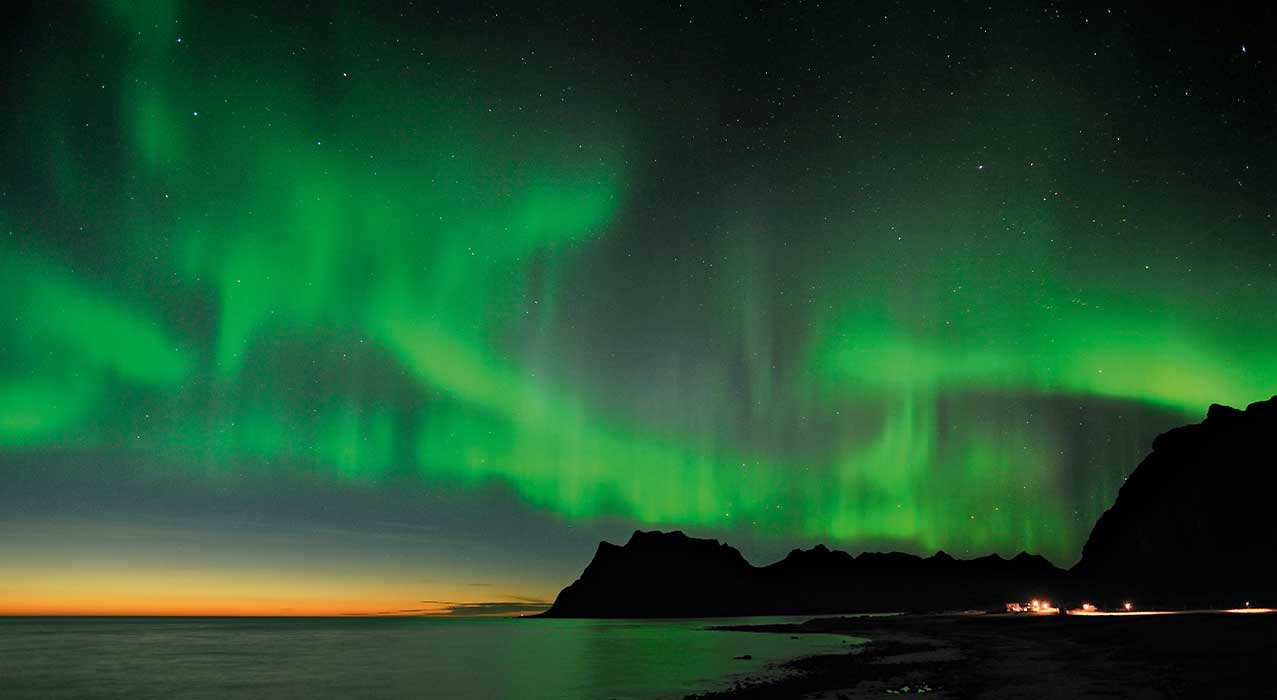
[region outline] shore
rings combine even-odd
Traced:
[[[1277,614],[1186,613],[1165,615],[1096,616],[968,615],[907,615],[883,618],[819,618],[799,624],[720,627],[716,630],[797,635],[818,633],[851,635],[871,639],[851,653],[802,658],[788,664],[791,676],[742,684],[728,690],[687,696],[687,700],[846,700],[920,694],[935,698],[1182,698],[1231,698],[1272,697],[1277,679]]]

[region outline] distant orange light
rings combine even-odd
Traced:
[[[1095,612],[1097,609],[1095,605],[1088,603],[1083,603],[1082,610],[1088,612]]]
[[[1131,611],[1133,607],[1131,603],[1129,602],[1125,602],[1123,606],[1126,611]]]

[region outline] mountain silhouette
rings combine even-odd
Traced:
[[[1271,564],[1277,549],[1277,521],[1273,510],[1277,485],[1277,396],[1248,406],[1244,411],[1212,404],[1203,422],[1170,430],[1154,439],[1153,450],[1126,480],[1112,508],[1102,515],[1084,546],[1081,559],[1072,572],[1081,587],[1099,588],[1116,597],[1135,597],[1180,606],[1238,607],[1248,600],[1273,600],[1277,595],[1277,570]]]
[[[1174,429],[1155,438],[1152,451],[1126,480],[1114,504],[1095,524],[1077,565],[1067,573],[1040,556],[1021,553],[1008,560],[996,554],[959,561],[942,551],[925,558],[900,552],[851,554],[818,545],[808,550],[796,549],[774,564],[755,568],[736,549],[716,540],[692,538],[681,532],[636,531],[623,547],[603,541],[579,579],[561,591],[546,617],[694,617],[999,608],[1005,602],[1042,598],[1075,601],[1084,598],[1116,607],[1117,601],[1138,598],[1141,605],[1231,607],[1259,601],[1277,602],[1277,567],[1270,566],[1277,544],[1273,507],[1277,484],[1277,396],[1241,410],[1213,404],[1203,422]]]
[[[735,548],[711,539],[692,538],[681,532],[636,531],[624,546],[603,542],[579,579],[563,590],[545,616],[603,618],[697,617],[921,610],[999,606],[1007,600],[1027,600],[1057,588],[1065,573],[1040,556],[1022,554],[1010,560],[995,556],[960,561],[941,551],[927,558],[901,553],[866,553],[856,556],[819,545],[809,550],[794,549],[784,559],[764,567],[753,567]]]

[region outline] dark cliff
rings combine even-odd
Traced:
[[[1277,570],[1270,564],[1277,549],[1277,522],[1274,518],[1274,489],[1277,485],[1277,402],[1277,397],[1251,405],[1244,411],[1212,404],[1204,421],[1169,431],[1155,439],[1152,451],[1126,480],[1114,504],[1097,522],[1072,573],[1080,582],[1104,589],[1116,595],[1137,595],[1171,605],[1237,606],[1250,599],[1273,601],[1277,586]]]

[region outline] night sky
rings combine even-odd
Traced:
[[[1211,402],[1241,405],[1277,394],[1277,105],[1273,11],[1138,9],[1058,3],[636,3],[498,7],[488,4],[187,3],[126,1],[7,9],[0,52],[0,612],[360,613],[398,611],[515,612],[549,599],[587,563],[599,538],[623,541],[636,526],[725,538],[761,564],[797,545],[975,555],[1030,550],[1071,566],[1091,526],[1160,431],[1200,419]]]

